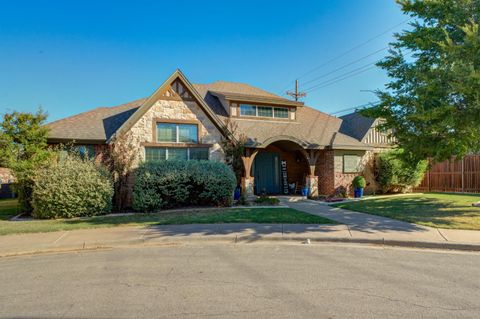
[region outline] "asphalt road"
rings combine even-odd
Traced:
[[[231,244],[203,244],[153,247],[133,247],[110,250],[17,257],[0,258],[0,317],[67,318],[254,318],[480,318],[480,254],[429,251],[326,244]]]

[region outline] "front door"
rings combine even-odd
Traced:
[[[271,194],[277,194],[281,192],[280,173],[280,161],[279,154],[270,152],[261,152],[256,155],[254,162],[254,172],[255,190],[257,195],[264,193]]]

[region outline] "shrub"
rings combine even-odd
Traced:
[[[241,194],[239,200],[237,201],[237,205],[248,206],[249,206],[250,203],[248,202],[246,197],[245,194]]]
[[[334,193],[333,196],[333,197],[346,198],[348,197],[348,189],[344,186],[340,186],[336,188]]]
[[[382,187],[382,192],[406,192],[419,185],[423,178],[426,170],[428,166],[428,162],[426,160],[420,161],[412,161],[405,157],[402,149],[395,149],[380,154],[378,158],[379,159],[378,174],[378,181]]]
[[[133,208],[139,211],[151,211],[163,208],[168,208],[186,206],[229,206],[232,202],[232,196],[236,183],[235,175],[229,167],[222,163],[211,161],[161,161],[157,162],[152,162],[142,163],[135,173],[135,180],[133,194]]]
[[[260,196],[256,198],[255,202],[256,204],[265,205],[278,205],[280,202],[278,198],[265,196]]]
[[[68,218],[82,216],[90,216],[110,212],[112,207],[113,187],[110,175],[104,168],[96,166],[93,161],[83,160],[75,156],[69,155],[60,161],[52,164],[45,168],[37,170],[34,179],[33,193],[32,198],[33,216],[37,218]]]
[[[366,186],[366,181],[364,177],[362,176],[357,176],[353,179],[352,183],[355,189],[356,188],[365,188]]]

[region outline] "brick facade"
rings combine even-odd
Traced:
[[[327,150],[322,152],[317,163],[315,175],[319,176],[319,193],[327,195],[333,194],[339,187],[344,187],[350,195],[353,194],[352,182],[355,177],[360,175],[365,177],[367,184],[365,191],[366,194],[377,192],[380,188],[375,178],[375,158],[379,151],[349,151]],[[341,157],[346,154],[355,154],[361,156],[361,161],[358,173],[344,173]]]

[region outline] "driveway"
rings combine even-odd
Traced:
[[[307,245],[295,244],[197,244],[154,247],[119,248],[106,251],[85,252],[0,258],[0,281],[2,285],[0,292],[0,318],[285,318],[478,318],[480,294],[480,255],[476,253],[453,253],[396,249],[386,249],[357,246],[322,244]]]

